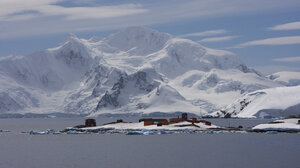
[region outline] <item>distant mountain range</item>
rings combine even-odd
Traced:
[[[178,112],[186,112],[201,115],[223,116],[227,114],[238,117],[267,116],[265,115],[258,115],[258,111],[244,112],[243,109],[235,110],[229,107],[236,106],[237,102],[243,99],[251,99],[251,102],[262,93],[261,89],[266,89],[266,93],[285,89],[290,90],[287,86],[300,85],[300,73],[279,73],[265,77],[253,69],[249,68],[240,61],[237,56],[230,52],[219,50],[210,49],[190,40],[174,37],[168,34],[142,27],[131,27],[104,38],[80,39],[71,34],[59,47],[41,51],[25,56],[12,56],[0,58],[0,116],[12,116],[29,114],[40,115],[87,115],[91,116],[106,115],[131,115],[140,114],[145,115],[172,114]],[[292,94],[297,97],[286,106],[277,107],[280,111],[300,103],[300,88],[296,86],[293,91],[281,92],[280,96],[288,96]],[[258,96],[252,97],[253,93]],[[286,87],[278,89],[276,87]],[[272,116],[272,112],[267,114]],[[265,108],[274,108],[269,106]]]

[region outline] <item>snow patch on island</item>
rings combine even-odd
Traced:
[[[262,131],[276,131],[293,132],[300,132],[300,118],[289,118],[291,119],[276,120],[267,124],[260,124],[252,128],[252,130],[257,132]]]

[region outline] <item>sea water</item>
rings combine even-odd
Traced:
[[[217,133],[185,134],[149,135],[142,135],[130,136],[122,134],[95,134],[73,135],[64,134],[52,135],[31,135],[26,132],[32,130],[43,131],[47,129],[61,130],[69,126],[79,125],[84,123],[84,118],[55,118],[51,119],[0,119],[0,129],[12,131],[0,133],[0,168],[76,168],[97,167],[101,168],[120,167],[141,167],[145,168],[160,167],[181,167],[202,167],[217,168],[221,167],[240,168],[256,168],[298,167],[300,163],[299,157],[300,145],[300,134],[296,134],[280,133],[276,134],[254,133]],[[267,120],[235,119],[209,119],[213,124],[227,126],[242,126],[245,128],[261,123],[267,122]],[[97,120],[98,124],[115,121],[117,118],[102,118]],[[123,120],[137,121],[137,118],[127,118]]]

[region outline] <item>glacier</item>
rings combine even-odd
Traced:
[[[110,115],[134,115],[169,114],[181,112],[186,112],[197,115],[214,114],[248,93],[260,90],[285,86],[282,82],[276,81],[271,77],[266,77],[242,63],[236,55],[227,51],[211,49],[203,46],[193,41],[176,37],[166,33],[162,33],[155,30],[143,27],[130,27],[104,38],[81,39],[71,34],[58,47],[36,52],[26,56],[11,56],[0,58],[0,115],[13,114],[64,114],[89,116]]]
[[[279,87],[260,90],[249,93],[236,100],[236,101],[225,108],[219,112],[215,112],[214,115],[221,116],[227,116],[243,118],[253,117],[262,118],[274,118],[294,116],[300,116],[300,96],[299,98],[300,92],[300,86],[294,86],[292,87]]]

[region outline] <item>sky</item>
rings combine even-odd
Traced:
[[[254,68],[267,75],[279,71],[300,71],[300,0],[294,0],[183,0],[109,0],[0,0],[0,57],[12,55],[27,55],[36,51],[55,47],[62,43],[69,33],[73,33],[82,38],[89,38],[93,36],[104,37],[108,35],[130,26],[143,26],[155,29],[161,32],[165,32],[177,37],[190,39],[197,42],[206,47],[231,51],[237,55],[248,66]]]

